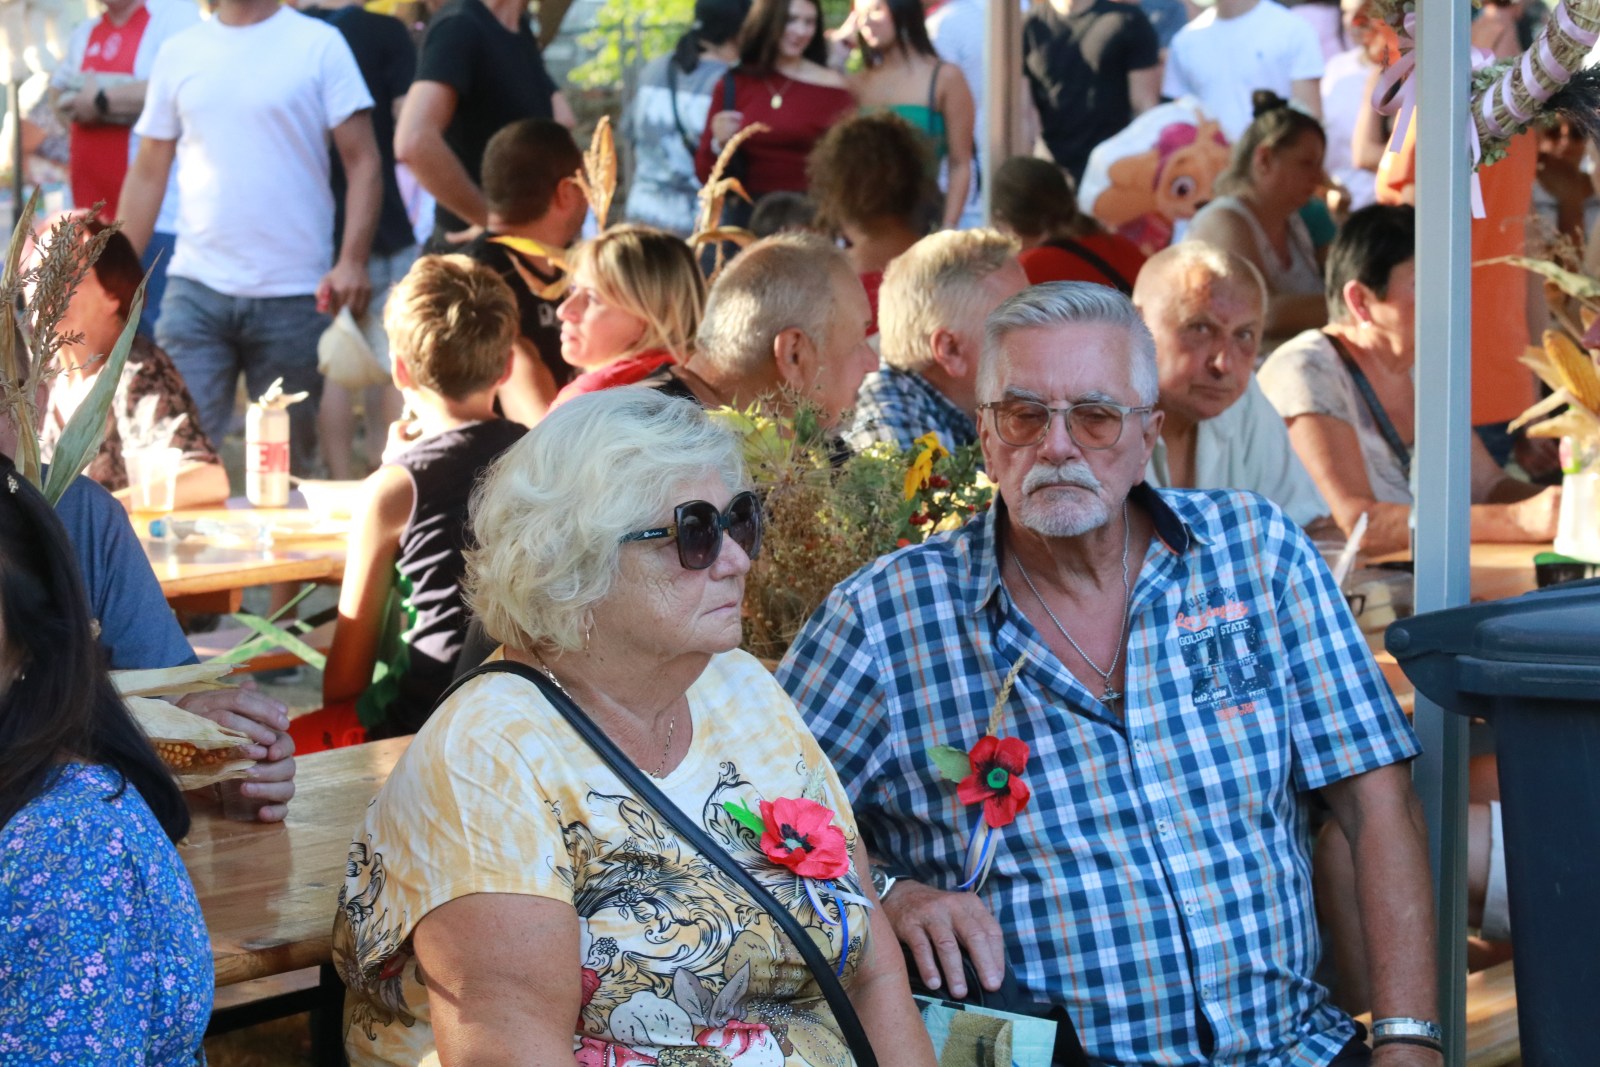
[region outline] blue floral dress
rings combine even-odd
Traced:
[[[0,829],[0,1065],[47,1064],[191,1065],[203,1062],[201,1043],[212,1005],[213,973],[209,941],[194,889],[176,851],[140,794],[131,784],[115,799],[120,777],[107,767],[66,763],[48,787]]]

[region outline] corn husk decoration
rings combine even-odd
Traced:
[[[574,178],[584,194],[595,216],[597,228],[602,231],[606,228],[610,209],[615,193],[618,177],[614,139],[609,116],[602,115],[597,123],[588,149],[584,154],[584,167]]]
[[[231,688],[220,680],[234,672],[235,664],[211,661],[168,668],[112,671],[110,677],[119,694],[125,697],[172,697]]]
[[[708,283],[714,282],[724,264],[723,244],[730,242],[742,248],[756,240],[755,234],[741,227],[723,227],[720,223],[726,198],[731,194],[753,204],[753,200],[738,179],[722,177],[736,152],[746,140],[770,128],[759,122],[741,128],[724,145],[715,162],[707,181],[698,194],[700,206],[695,231],[688,241],[693,249],[707,243],[716,244],[716,257]]]
[[[1528,437],[1570,438],[1600,445],[1600,373],[1593,358],[1564,331],[1548,330],[1544,333],[1542,350],[1531,350],[1521,359],[1552,389],[1552,394],[1533,405],[1509,425],[1511,431],[1526,427]]]
[[[181,789],[190,790],[246,776],[256,761],[239,757],[239,747],[251,743],[249,736],[223,727],[166,701],[145,697],[133,696],[125,698],[127,705],[165,764],[173,773]]]

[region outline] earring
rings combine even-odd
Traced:
[[[585,652],[589,650],[594,627],[594,623],[592,613],[586,615],[582,649]]]

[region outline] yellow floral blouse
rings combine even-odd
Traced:
[[[530,894],[570,903],[580,916],[582,957],[570,963],[581,979],[584,1004],[574,1029],[573,1050],[579,1067],[851,1067],[852,1058],[806,965],[764,910],[633,796],[529,682],[510,673],[476,677],[449,698],[419,733],[374,801],[350,850],[334,931],[334,961],[347,985],[346,1042],[351,1064],[436,1064],[427,992],[410,951],[410,938],[419,920],[446,901],[474,893]],[[867,920],[855,867],[834,884],[843,897],[820,894],[825,923],[796,875],[766,858],[755,834],[728,815],[722,804],[809,796],[830,809],[853,850],[857,832],[844,790],[787,696],[755,658],[738,651],[717,655],[688,693],[694,731],[688,755],[658,786],[796,914],[835,966],[844,952],[847,989],[866,947]]]

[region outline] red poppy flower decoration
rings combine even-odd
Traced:
[[[968,755],[970,770],[957,786],[958,798],[967,805],[982,803],[984,819],[989,827],[998,828],[1010,825],[1029,802],[1032,793],[1022,778],[1029,755],[1029,745],[1018,738],[999,738],[986,734],[973,747]]]
[[[838,878],[849,870],[849,858],[844,832],[833,824],[833,812],[812,800],[780,798],[774,802],[760,801],[760,814],[764,827],[760,842],[761,849],[769,859],[803,877],[827,880]]]

